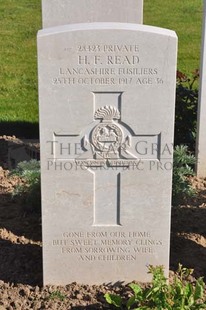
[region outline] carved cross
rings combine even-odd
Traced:
[[[65,134],[64,135],[54,134],[55,139],[66,137],[73,141],[81,141],[82,154],[75,159],[75,164],[82,166],[87,167],[88,171],[94,175],[94,196],[93,225],[98,226],[112,226],[121,225],[121,178],[123,167],[129,167],[132,163],[137,164],[139,161],[138,154],[135,154],[132,146],[140,137],[139,135],[135,134],[129,126],[125,126],[121,121],[121,93],[94,93],[94,124],[93,124],[79,135]],[[106,101],[111,97],[113,102],[106,105],[100,105]],[[158,142],[158,134],[153,135],[149,135],[146,137],[154,137]],[[93,171],[92,167],[95,167],[95,171]],[[96,107],[96,103],[98,103],[98,107]]]

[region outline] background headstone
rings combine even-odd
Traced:
[[[202,44],[201,55],[200,78],[200,83],[198,103],[198,112],[197,127],[196,150],[196,172],[198,177],[202,177],[205,178],[206,176],[206,1],[204,1],[204,12],[202,32]]]
[[[110,23],[82,24],[43,29],[38,35],[39,88],[41,154],[43,243],[44,284],[66,284],[73,281],[89,284],[136,280],[145,282],[151,279],[146,265],[164,265],[167,274],[169,265],[170,220],[172,177],[172,149],[174,125],[174,114],[176,79],[177,38],[173,31],[141,25]]]
[[[98,22],[114,22],[137,23],[143,23],[143,0],[76,0],[42,0],[42,12],[43,28],[58,26],[62,25],[79,23]]]

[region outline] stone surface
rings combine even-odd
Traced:
[[[167,273],[169,260],[170,218],[171,207],[172,161],[172,144],[173,140],[177,39],[173,31],[152,27],[132,24],[104,23],[78,24],[45,29],[39,32],[38,38],[39,87],[42,179],[43,257],[45,284],[64,284],[75,281],[81,283],[94,284],[121,281],[147,281],[151,278],[147,273],[147,264],[164,265]]]
[[[43,28],[58,26],[63,25],[76,23],[99,22],[114,22],[137,23],[143,23],[143,0],[76,0],[42,0],[42,12]]]
[[[197,176],[200,177],[206,178],[206,1],[204,1],[204,15],[203,19],[202,38],[201,60],[200,73],[200,88],[199,93],[198,114],[197,129],[196,150],[196,160],[197,158],[196,168]]]

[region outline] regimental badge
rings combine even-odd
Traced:
[[[100,108],[95,112],[94,117],[96,119],[101,119],[101,123],[94,127],[91,133],[90,141],[93,146],[93,150],[96,159],[100,158],[109,159],[116,159],[120,158],[120,151],[123,141],[123,132],[121,128],[115,120],[120,120],[120,113],[118,109],[114,107],[110,106],[105,106]]]

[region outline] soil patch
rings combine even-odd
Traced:
[[[19,183],[20,179],[16,176],[8,177],[8,171],[4,170],[0,167],[0,271],[0,310],[25,309],[90,309],[112,309],[106,303],[103,296],[106,292],[110,291],[128,295],[128,289],[119,283],[115,286],[92,286],[80,285],[73,283],[64,287],[42,287],[42,253],[41,230],[41,219],[35,214],[31,214],[16,201],[12,199],[11,194],[15,185]],[[196,178],[191,178],[193,186],[197,189],[198,193],[197,197],[185,202],[184,205],[172,208],[171,243],[171,257],[170,263],[171,272],[171,277],[179,262],[185,267],[194,269],[194,277],[204,276],[206,280],[206,227],[205,223],[206,217],[206,180],[200,180]]]

